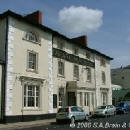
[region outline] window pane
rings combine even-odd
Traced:
[[[55,94],[53,94],[53,108],[57,108],[57,95]]]
[[[36,58],[36,53],[29,52],[29,61],[28,62],[29,66],[28,64],[29,69],[31,69],[35,70],[36,68],[36,60],[37,56]]]
[[[34,97],[28,97],[28,107],[34,107]]]
[[[24,107],[26,107],[26,97],[24,97]]]
[[[60,61],[58,61],[58,72],[60,75],[64,75],[64,63]]]
[[[78,79],[79,77],[79,66],[75,65],[74,66],[74,77]]]
[[[36,107],[40,106],[39,105],[39,97],[36,97]]]
[[[87,81],[91,81],[91,69],[89,68],[87,68]]]

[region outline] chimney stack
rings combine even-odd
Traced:
[[[76,43],[86,47],[88,46],[88,41],[87,36],[83,36],[85,35],[79,37],[73,38],[72,37],[72,41],[74,41]]]
[[[37,24],[42,24],[42,12],[38,10],[38,11],[32,13],[25,16],[26,19],[31,22]]]

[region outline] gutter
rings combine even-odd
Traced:
[[[6,30],[5,45],[5,49],[4,47],[5,51],[5,57],[4,61],[5,59],[5,64],[3,68],[3,74],[4,74],[3,78],[3,82],[2,86],[3,84],[2,91],[2,99],[1,100],[3,101],[2,108],[2,121],[5,122],[6,121],[5,117],[6,103],[6,84],[7,70],[7,63],[8,55],[7,51],[8,47],[8,32],[9,28],[8,24],[9,26],[8,22],[9,24],[9,19],[7,15],[6,20]]]

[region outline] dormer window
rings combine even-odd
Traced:
[[[39,40],[37,35],[35,33],[31,32],[27,32],[25,35],[24,39],[28,41],[30,41],[34,43],[38,43]]]

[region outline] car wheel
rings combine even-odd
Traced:
[[[70,122],[71,120],[71,124],[74,124],[75,122],[75,118],[73,117],[72,116]]]

